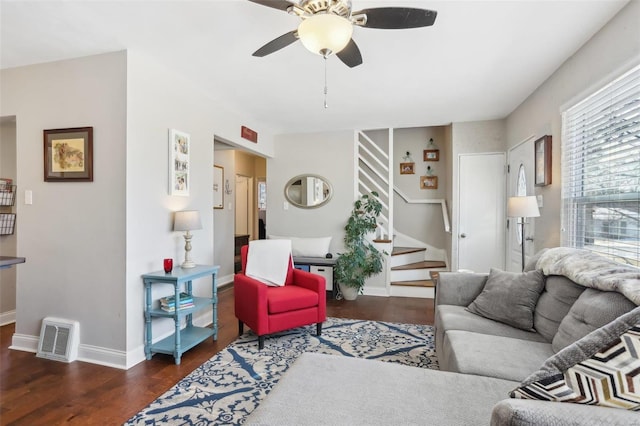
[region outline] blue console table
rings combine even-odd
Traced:
[[[182,354],[191,348],[213,335],[213,340],[217,340],[218,323],[217,318],[217,285],[216,276],[220,266],[197,265],[193,268],[185,269],[176,266],[171,273],[166,273],[162,270],[142,275],[145,288],[145,319],[146,325],[145,348],[146,359],[150,360],[154,353],[161,353],[173,355],[175,359],[175,364],[180,364]],[[212,281],[212,298],[193,297],[194,306],[189,308],[177,309],[173,312],[168,312],[159,308],[152,308],[152,284],[171,284],[174,289],[175,300],[178,301],[183,284],[185,284],[184,292],[193,295],[192,280],[211,275]],[[175,323],[175,332],[170,336],[156,343],[152,343],[152,319],[155,317],[173,318]],[[193,326],[192,316],[196,312],[212,306],[212,328]],[[180,329],[182,318],[186,318],[186,328]]]

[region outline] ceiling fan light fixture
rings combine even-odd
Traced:
[[[307,49],[313,53],[325,56],[332,53],[334,54],[339,52],[346,47],[350,40],[353,32],[353,27],[350,21],[340,16],[328,13],[330,14],[317,14],[304,19],[300,24],[297,31],[301,42]]]

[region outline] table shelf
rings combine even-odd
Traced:
[[[179,267],[168,273],[158,271],[142,275],[145,291],[145,356],[148,361],[155,353],[173,354],[176,364],[180,364],[182,354],[196,345],[210,337],[217,341],[218,324],[217,319],[217,283],[216,276],[220,266],[197,265],[193,268],[184,269]],[[180,301],[179,294],[183,291],[192,296],[194,306],[170,312],[165,311],[160,308],[152,308],[152,285],[167,284],[173,287],[175,300]],[[152,319],[160,317],[174,319],[174,333],[156,343],[152,343]],[[192,280],[203,277],[212,276],[212,297],[193,297],[193,291]],[[212,327],[197,327],[193,325],[193,314],[203,310],[212,307]],[[181,329],[182,319],[186,319],[186,326]]]

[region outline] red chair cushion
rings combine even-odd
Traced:
[[[308,289],[294,285],[288,285],[281,287],[271,287],[267,289],[267,305],[269,314],[274,314],[293,311],[317,306],[319,302],[318,293]]]

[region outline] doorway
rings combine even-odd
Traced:
[[[248,235],[250,240],[252,239],[253,229],[253,210],[251,201],[253,198],[252,187],[253,189],[253,178],[248,176],[236,175],[235,194],[235,201],[236,205],[235,214],[235,235]]]
[[[477,272],[489,272],[491,267],[504,268],[505,214],[505,153],[487,153],[485,154],[460,154],[459,159],[459,205],[458,242],[458,260],[457,264],[459,269]]]

